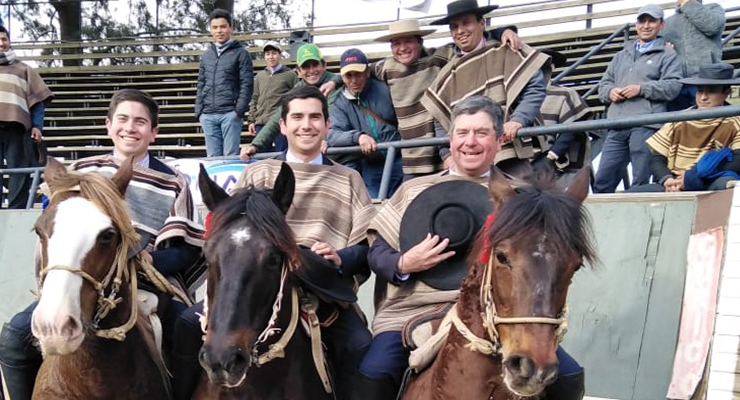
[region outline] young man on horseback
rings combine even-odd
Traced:
[[[413,201],[424,191],[435,186],[464,181],[487,186],[491,172],[491,166],[500,148],[500,138],[503,132],[503,110],[488,97],[474,96],[459,102],[451,112],[450,149],[453,162],[451,167],[443,172],[405,182],[377,215],[369,227],[368,236],[372,243],[368,256],[368,262],[372,271],[389,282],[387,296],[379,306],[373,322],[374,339],[359,368],[360,373],[353,386],[353,400],[395,400],[404,373],[409,363],[409,351],[401,331],[410,320],[422,314],[440,309],[457,301],[460,286],[466,267],[466,254],[472,241],[472,235],[460,234],[465,240],[450,240],[449,226],[444,234],[427,233],[419,240],[409,244],[402,234]],[[470,221],[469,226],[460,229],[475,232],[480,226],[479,219],[485,220],[487,211],[461,193],[459,203],[447,208],[468,210],[462,218],[455,218],[463,226],[465,221]],[[583,377],[581,373],[580,389],[578,399],[582,395]],[[434,223],[416,225],[437,227]]]
[[[258,188],[272,188],[283,163],[288,162],[295,175],[295,192],[292,205],[285,216],[300,245],[337,266],[343,278],[361,283],[368,277],[366,231],[375,211],[361,177],[356,171],[330,160],[321,153],[322,143],[328,132],[329,120],[327,99],[317,87],[306,85],[292,90],[283,97],[280,124],[281,133],[287,137],[288,149],[275,159],[264,160],[249,166],[242,174],[234,189],[250,186]],[[328,325],[322,327],[322,338],[336,366],[335,393],[340,400],[349,398],[351,379],[371,340],[371,335],[362,316],[352,307],[335,307],[323,300],[331,296],[331,288],[323,288],[318,314],[320,319]],[[176,379],[195,383],[200,370],[197,359],[202,333],[195,312],[203,312],[195,305],[192,312],[186,312],[178,322],[176,329],[177,340],[185,340],[192,368],[190,374]],[[308,282],[309,286],[322,286],[322,282]],[[175,399],[177,400],[189,398],[187,393]]]
[[[126,199],[134,225],[142,238],[139,248],[132,250],[139,253],[165,276],[186,275],[194,271],[185,271],[188,267],[193,266],[200,257],[203,240],[203,229],[195,220],[195,211],[185,178],[149,154],[148,149],[158,133],[158,106],[152,97],[145,93],[134,89],[124,89],[113,95],[106,120],[106,128],[114,144],[113,154],[85,158],[74,163],[71,168],[78,171],[113,174],[123,160],[132,157],[135,165],[131,184],[126,191]],[[27,400],[31,398],[34,382],[43,357],[34,345],[31,329],[31,316],[38,303],[34,302],[25,310],[17,314],[4,326],[0,335],[0,367],[3,377],[4,388],[12,400]],[[173,302],[172,315],[176,314],[176,308],[184,309],[182,304]]]

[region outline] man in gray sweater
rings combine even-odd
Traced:
[[[726,20],[724,8],[716,3],[704,4],[696,0],[678,0],[675,14],[667,19],[661,34],[670,45],[672,45],[682,60],[684,77],[695,77],[701,65],[721,62],[722,57],[721,40]],[[695,102],[696,86],[685,85],[677,98],[668,105],[668,111],[681,110],[693,106]]]
[[[664,25],[662,8],[654,4],[649,4],[639,9],[636,27],[638,39],[625,44],[625,48],[614,56],[599,84],[599,96],[601,101],[608,106],[607,118],[615,118],[646,114],[665,112],[667,103],[675,99],[683,86],[679,81],[682,77],[681,61],[676,52],[665,45],[665,40],[657,35]],[[593,189],[597,193],[610,193],[614,192],[628,163],[632,163],[633,184],[649,184],[651,154],[645,142],[661,125],[650,125],[624,129],[609,130],[603,149]]]

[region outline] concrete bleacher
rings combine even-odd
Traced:
[[[113,143],[106,137],[104,122],[108,103],[112,94],[123,88],[136,88],[149,92],[160,104],[160,132],[155,145],[151,147],[157,156],[188,157],[205,156],[205,147],[200,125],[193,115],[198,72],[197,62],[141,64],[141,57],[190,56],[199,55],[202,50],[156,51],[137,53],[122,53],[115,51],[116,46],[135,45],[156,47],[165,44],[181,44],[184,48],[195,43],[208,43],[211,38],[204,36],[171,38],[112,40],[105,42],[14,44],[15,48],[25,52],[23,59],[36,62],[55,58],[40,52],[67,47],[79,47],[83,54],[62,56],[78,58],[87,63],[104,62],[106,58],[115,58],[118,65],[105,65],[70,67],[47,67],[38,69],[56,97],[47,109],[44,135],[51,155],[72,159],[109,152]],[[522,36],[527,43],[535,47],[556,49],[567,55],[569,66],[622,26],[616,25],[605,27]],[[618,35],[614,40],[568,76],[561,80],[560,84],[573,87],[583,94],[598,82],[613,54],[622,48],[625,35]],[[363,33],[368,37],[380,36],[387,28],[387,24],[324,28],[316,28],[313,33],[316,42],[328,53],[333,49],[372,44],[371,39],[333,40],[339,34]],[[616,0],[571,0],[553,2],[536,6],[527,5],[502,8],[490,14],[492,18],[547,9],[555,11],[597,3],[608,3]],[[622,15],[634,15],[636,8],[515,23],[522,28],[578,21],[590,21]],[[724,61],[740,67],[740,35],[725,45]],[[235,35],[238,40],[280,40],[286,43],[289,31]],[[248,50],[252,53],[256,72],[265,66],[259,55],[259,46],[249,46]],[[730,15],[725,30],[725,36],[740,26],[740,15]],[[596,95],[591,94],[587,101],[596,113],[604,110]],[[338,55],[328,55],[327,60],[330,70],[338,71]],[[391,55],[388,51],[367,51],[373,61]],[[429,37],[445,38],[448,34],[443,30]],[[249,142],[245,125],[243,136],[243,143]],[[107,48],[109,52],[100,52],[100,48]],[[121,64],[121,60],[127,60],[130,64]],[[554,71],[554,77],[563,69]]]

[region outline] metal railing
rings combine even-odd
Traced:
[[[569,75],[592,56],[602,50],[605,46],[609,44],[618,36],[623,33],[625,33],[625,42],[629,37],[629,33],[632,23],[626,23],[620,28],[614,31],[610,36],[605,39],[598,45],[590,50],[590,51],[580,58],[574,63],[551,80],[552,84],[557,84],[561,80]]]
[[[584,132],[608,129],[621,129],[639,126],[694,120],[740,116],[740,105],[725,106],[703,109],[677,111],[609,119],[590,120],[571,123],[546,126],[526,127],[519,130],[516,137],[526,137],[546,135],[555,135],[565,132]],[[378,199],[383,200],[387,198],[392,166],[394,162],[399,149],[405,148],[449,145],[449,137],[439,137],[378,143],[376,149],[387,151]],[[43,167],[35,168],[7,169],[0,170],[0,174],[20,173],[34,175],[27,208],[31,208],[40,182],[40,174]],[[351,146],[347,147],[334,147],[327,150],[327,155],[342,154],[358,154],[362,152],[360,146]],[[269,153],[258,153],[253,158],[257,160],[271,158],[280,155],[279,151]],[[208,159],[237,160],[237,156],[208,158]]]

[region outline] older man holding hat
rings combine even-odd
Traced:
[[[652,152],[650,167],[656,183],[645,185],[635,186],[629,190],[635,192],[670,192],[700,190],[721,190],[726,188],[729,181],[740,180],[740,116],[667,123],[645,142]],[[733,66],[723,63],[700,65],[697,76],[681,79],[682,84],[694,86],[696,93],[696,108],[703,109],[729,105],[726,101],[731,92],[731,85],[740,85],[740,78],[733,78]]]
[[[390,42],[392,56],[371,65],[371,77],[384,81],[389,87],[398,121],[398,129],[402,140],[435,137],[434,119],[420,102],[424,91],[437,76],[440,71],[455,54],[452,46],[444,46],[436,49],[423,47],[423,38],[436,30],[422,27],[417,19],[406,19],[389,23],[389,33],[374,39],[379,42]],[[406,177],[419,176],[439,171],[443,167],[437,147],[402,148],[403,172]],[[514,26],[493,29],[489,35],[518,50],[520,43]],[[442,155],[448,156],[450,152],[446,148]],[[443,130],[436,135],[446,135]]]
[[[329,109],[331,123],[327,139],[329,146],[335,147],[359,145],[363,151],[361,155],[342,156],[340,162],[360,172],[371,198],[377,198],[383,173],[386,152],[377,150],[378,143],[400,140],[395,113],[388,86],[384,83],[370,77],[367,58],[361,50],[353,48],[344,52],[340,58],[340,72],[345,85]],[[389,195],[393,194],[400,184],[403,176],[401,158],[397,157],[394,161],[390,177]]]
[[[487,189],[493,161],[500,147],[499,139],[503,130],[503,112],[500,106],[486,96],[472,96],[457,103],[452,112],[452,126],[450,130],[450,156],[454,162],[449,169],[439,173],[406,181],[383,207],[368,228],[368,237],[372,244],[368,256],[368,263],[375,274],[389,282],[386,297],[378,305],[373,324],[373,340],[359,368],[359,374],[354,384],[352,400],[391,400],[396,398],[403,374],[409,363],[410,350],[404,343],[401,330],[409,321],[428,312],[441,309],[457,301],[461,284],[467,269],[466,258],[477,233],[492,210]],[[559,351],[562,366],[572,366],[575,382],[569,382],[560,393],[559,399],[577,399],[583,396],[583,371],[566,353]]]
[[[265,69],[257,73],[254,80],[254,90],[249,107],[248,124],[248,130],[251,135],[257,134],[279,106],[281,97],[296,85],[299,81],[298,74],[281,64],[282,54],[282,48],[277,42],[271,41],[264,44],[262,48],[266,65]],[[275,139],[275,151],[283,151],[287,146],[287,141],[279,134]]]

